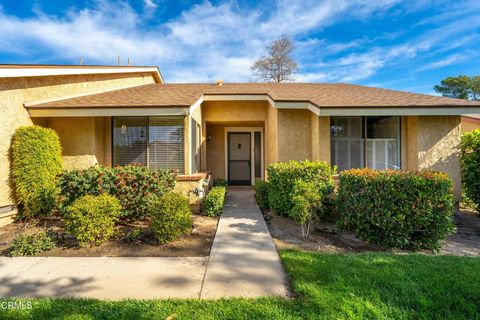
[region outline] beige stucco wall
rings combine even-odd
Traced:
[[[312,154],[311,119],[310,117],[311,111],[307,110],[278,110],[278,161],[300,160],[312,159]]]
[[[212,176],[216,179],[219,178],[226,179],[225,174],[225,138],[224,134],[225,130],[225,126],[223,125],[208,124],[206,132],[208,139],[206,143],[206,149],[207,157],[206,166],[207,170],[212,172]]]
[[[67,118],[59,117],[57,118],[48,118],[43,125],[55,130],[59,136],[62,146],[62,154],[64,161],[64,166],[66,170],[87,168],[96,164],[107,165],[111,165],[111,117],[83,117]]]
[[[462,132],[470,132],[477,129],[480,129],[480,119],[475,119],[467,117],[462,117],[461,122],[461,126]]]
[[[203,103],[201,107],[202,129],[203,135],[202,139],[203,143],[201,152],[202,156],[201,162],[203,171],[211,171],[213,178],[221,178],[225,179],[225,127],[263,127],[267,120],[270,106],[266,101],[209,101]],[[267,133],[268,128],[264,130],[264,144],[269,146]],[[208,141],[206,137],[211,137]]]
[[[311,160],[318,161],[324,161],[331,164],[330,133],[330,117],[320,117],[311,112],[311,149],[312,155]]]
[[[32,124],[32,120],[23,105],[24,103],[47,99],[66,97],[72,95],[85,94],[151,83],[156,82],[151,74],[137,73],[129,74],[78,75],[64,76],[32,77],[8,78],[2,78],[0,82],[0,113],[2,117],[0,124],[0,164],[0,207],[13,203],[9,197],[9,190],[8,179],[9,169],[8,152],[10,145],[11,136],[18,127]],[[42,119],[37,122],[41,124]]]
[[[407,153],[407,169],[412,170],[431,170],[444,172],[448,174],[453,181],[456,201],[460,201],[461,195],[460,158],[461,122],[460,116],[423,116],[413,117],[407,118]]]
[[[264,146],[265,153],[266,165],[278,162],[278,110],[269,105],[267,109],[267,120],[265,126],[265,148]]]

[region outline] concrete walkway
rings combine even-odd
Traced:
[[[82,297],[115,300],[130,298],[142,299],[165,298],[199,298],[203,278],[208,257],[177,258],[163,257],[18,257],[12,258],[0,257],[0,297]]]
[[[238,188],[229,190],[223,215],[220,219],[216,235],[212,247],[210,257],[173,258],[161,257],[0,257],[0,297],[84,297],[114,300],[128,298],[144,299],[163,298],[212,298],[238,296],[252,297],[270,295],[283,296],[287,294],[286,278],[274,244],[260,211],[255,201],[252,188]]]
[[[275,245],[259,208],[254,198],[254,193],[251,187],[231,187],[228,192],[223,214],[220,219],[216,235],[212,247],[209,261],[207,267],[204,283],[201,293],[201,298],[215,298],[233,296],[255,297],[269,295],[285,296],[287,292],[286,278]]]

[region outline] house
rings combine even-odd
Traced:
[[[89,167],[96,164],[109,165],[140,163],[155,169],[160,168],[177,170],[181,175],[178,180],[188,182],[181,187],[187,192],[205,178],[204,172],[210,172],[214,178],[225,178],[232,184],[253,184],[256,179],[265,179],[266,165],[279,161],[312,159],[326,161],[343,169],[363,167],[417,170],[428,169],[447,172],[454,181],[457,200],[460,196],[460,161],[459,148],[462,114],[480,114],[480,103],[462,100],[340,83],[226,83],[222,82],[197,84],[166,84],[157,67],[8,65],[1,65],[0,70],[0,106],[2,110],[0,157],[0,206],[10,206],[8,179],[8,151],[11,135],[18,126],[32,124],[53,128],[58,134],[62,143],[65,167],[69,169]]]
[[[469,132],[478,129],[480,129],[480,115],[470,114],[462,116],[461,120],[462,124],[462,132]]]

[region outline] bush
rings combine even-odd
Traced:
[[[465,133],[462,135],[461,144],[461,167],[463,187],[465,194],[470,201],[473,202],[475,209],[480,209],[480,128],[471,132]]]
[[[80,197],[86,195],[96,195],[107,193],[112,195],[118,198],[122,207],[122,217],[133,219],[142,219],[146,217],[148,209],[148,196],[151,194],[159,196],[174,189],[176,180],[174,172],[163,170],[151,170],[144,166],[136,165],[128,165],[126,166],[119,166],[112,168],[100,166],[92,167],[88,169],[65,172],[59,177],[60,195],[60,207],[62,210]]]
[[[329,193],[333,192],[334,186],[333,176],[336,171],[327,162],[298,161],[291,161],[287,162],[281,162],[269,165],[267,169],[268,174],[269,186],[268,196],[270,208],[274,210],[277,215],[288,216],[294,206],[293,195],[294,185],[295,181],[300,179],[306,182],[320,182],[327,187]]]
[[[17,202],[20,218],[29,218],[49,214],[54,208],[58,190],[56,184],[56,177],[62,170],[61,146],[58,136],[54,130],[37,126],[25,126],[17,129],[13,136],[11,150],[12,159],[11,168],[12,180],[15,192],[14,197]]]
[[[45,231],[40,231],[39,233],[32,235],[20,235],[16,236],[12,243],[11,250],[11,256],[30,256],[35,255],[42,252],[50,250],[56,246],[56,235],[53,231],[49,230]]]
[[[220,216],[222,213],[225,197],[226,191],[226,187],[221,186],[217,186],[212,188],[207,194],[204,200],[203,211],[204,215],[209,216]]]
[[[454,202],[451,179],[445,173],[425,172],[415,173],[390,170],[379,171],[368,169],[356,169],[341,172],[340,177],[337,202],[340,217],[339,226],[353,230],[360,239],[387,247],[393,247],[407,249],[435,249],[439,247],[439,242],[454,231],[455,227],[453,221],[453,206]]]
[[[290,213],[290,218],[302,226],[302,235],[306,240],[309,236],[311,224],[320,218],[326,211],[323,204],[325,197],[331,193],[330,185],[324,181],[308,182],[298,179],[294,183],[292,198],[294,205]]]
[[[227,187],[228,183],[227,180],[219,178],[218,178],[214,180],[213,184],[214,188],[216,186],[220,186]]]
[[[254,187],[255,193],[255,198],[259,207],[264,210],[269,210],[268,193],[269,184],[267,181],[257,180],[255,183]]]
[[[79,198],[71,205],[66,208],[64,218],[65,226],[65,230],[75,236],[80,246],[98,245],[107,240],[114,234],[114,226],[121,212],[121,206],[119,200],[113,196],[106,194],[96,196],[88,195]]]
[[[182,235],[190,232],[193,222],[192,223],[191,211],[188,198],[180,194],[172,192],[169,192],[160,197],[156,201],[152,201],[151,205],[149,206],[151,219],[150,227],[154,234],[156,240],[160,243],[165,243],[175,239]]]

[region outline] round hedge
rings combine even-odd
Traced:
[[[324,194],[333,193],[334,185],[333,175],[335,174],[336,169],[331,167],[328,163],[319,161],[293,161],[280,162],[269,165],[267,169],[269,185],[268,190],[268,200],[270,208],[274,210],[276,214],[283,216],[289,216],[291,211],[295,204],[293,200],[294,187],[295,181],[302,180],[305,182],[314,182],[323,186],[329,191]]]
[[[61,154],[62,152],[59,137],[54,130],[34,125],[36,126],[27,126],[18,128],[13,136],[11,148],[12,157],[11,168],[12,181],[14,186],[14,197],[17,203],[19,213],[22,218],[29,218],[49,214],[54,209],[57,193],[56,176],[62,172],[62,161]]]
[[[161,197],[151,196],[151,203],[149,207],[149,214],[151,218],[150,227],[154,234],[156,240],[160,243],[165,243],[175,239],[182,235],[190,232],[193,224],[191,215],[191,211],[188,198],[180,194],[173,192],[169,192],[162,195]]]
[[[96,196],[88,195],[79,198],[71,205],[67,207],[64,214],[65,230],[75,236],[80,246],[98,245],[107,240],[114,234],[114,229],[115,223],[120,215],[122,208],[118,199],[113,196],[106,194]]]
[[[389,170],[353,169],[340,172],[337,201],[337,208],[340,215],[339,225],[354,232],[356,236],[366,241],[388,247],[407,249],[437,249],[440,245],[440,241],[455,230],[453,219],[453,209],[454,199],[452,189],[452,182],[446,173],[428,172],[413,172]]]

